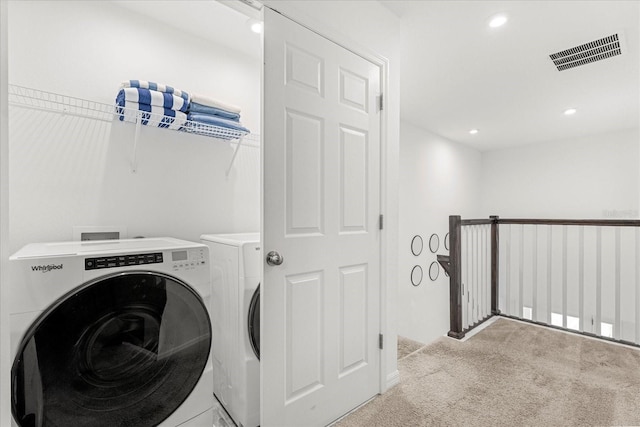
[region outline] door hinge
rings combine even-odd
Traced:
[[[381,231],[384,227],[384,218],[383,214],[380,214],[379,219],[379,228]]]
[[[379,334],[379,348],[380,350],[384,349],[384,339],[383,334]]]
[[[384,108],[384,101],[383,94],[378,95],[379,111],[382,111]]]

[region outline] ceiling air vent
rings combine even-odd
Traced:
[[[551,53],[550,57],[556,67],[560,71],[584,65],[615,56],[620,55],[622,51],[620,40],[618,34],[613,35],[552,54]]]

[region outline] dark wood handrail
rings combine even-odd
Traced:
[[[512,224],[535,225],[570,225],[593,226],[621,226],[640,227],[640,220],[630,219],[612,219],[608,220],[604,219],[531,219],[509,218],[501,218],[497,220],[499,224]]]
[[[540,225],[567,225],[590,226],[617,226],[640,227],[640,219],[547,219],[515,218],[497,218],[493,219],[465,219],[460,221],[460,226],[481,225],[486,225],[495,223],[500,224]]]

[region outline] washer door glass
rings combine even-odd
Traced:
[[[254,353],[259,361],[260,359],[260,286],[259,284],[252,297],[249,308],[248,321],[248,333],[250,342]]]
[[[20,346],[12,368],[12,414],[20,426],[156,426],[177,409],[189,395],[201,377],[208,359],[211,345],[211,328],[207,310],[202,300],[190,286],[171,276],[148,272],[130,272],[106,276],[86,284],[67,294],[42,314],[27,332]]]

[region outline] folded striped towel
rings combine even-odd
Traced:
[[[203,95],[197,94],[192,94],[191,98],[191,102],[199,104],[206,106],[217,108],[232,113],[241,114],[241,108],[232,104],[228,104],[218,100]]]
[[[187,115],[181,112],[156,106],[152,106],[148,104],[142,104],[126,101],[116,106],[116,110],[119,115],[119,120],[134,123],[140,118],[142,125],[156,126],[162,128],[167,128],[175,130],[180,130],[185,124],[187,120]]]
[[[121,88],[140,88],[154,90],[165,93],[169,93],[182,98],[189,103],[190,97],[188,93],[170,86],[163,84],[141,80],[128,80],[121,83]]]
[[[186,112],[189,105],[187,101],[180,97],[167,93],[141,88],[122,88],[118,93],[116,99],[117,103],[125,102],[133,102],[141,104],[146,104],[165,108],[183,112]]]
[[[230,112],[226,110],[197,103],[192,101],[189,105],[189,109],[188,112],[195,113],[214,115],[219,116],[226,119],[233,120],[237,122],[241,118],[239,113]]]
[[[239,122],[222,118],[222,117],[212,115],[195,113],[189,113],[187,116],[188,120],[194,122],[221,127],[236,130],[245,133],[250,133],[250,131],[246,128]]]

